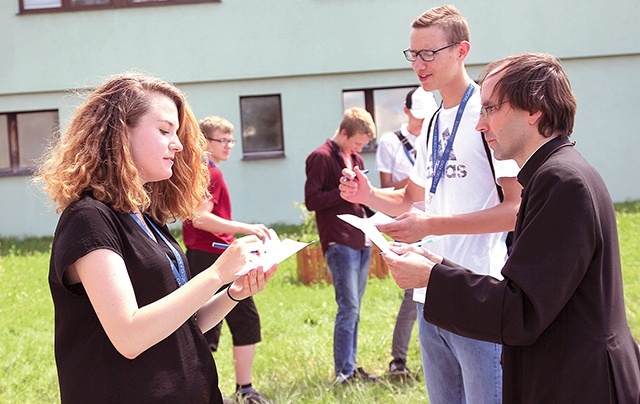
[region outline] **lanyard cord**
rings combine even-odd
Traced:
[[[437,156],[439,148],[439,132],[438,117],[436,117],[432,142],[432,158],[434,171],[428,201],[429,204],[435,194],[438,184],[444,172],[453,144],[463,113],[468,101],[473,93],[475,88],[473,81],[469,85],[458,108],[451,134],[448,140],[440,160],[438,160]]]
[[[186,270],[184,262],[180,254],[151,220],[146,220],[154,229],[163,241],[169,248],[174,256],[178,265],[178,269],[167,253],[165,251],[165,255],[171,267],[174,276],[179,286],[183,286],[187,281]],[[149,229],[146,228],[137,215],[131,213],[131,215],[135,221],[151,239],[155,240],[155,238]]]

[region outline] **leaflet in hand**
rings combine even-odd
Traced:
[[[394,219],[380,212],[376,212],[374,215],[368,218],[364,218],[349,214],[341,214],[336,216],[341,219],[362,231],[380,250],[386,254],[397,255],[390,250],[390,243],[376,227],[376,225],[390,223],[394,221]]]
[[[281,241],[276,233],[273,229],[269,229],[269,231],[271,238],[265,242],[257,255],[257,259],[235,274],[238,276],[246,274],[252,269],[261,266],[266,270],[275,264],[280,263],[304,248],[311,243],[300,242],[286,238]]]
[[[368,218],[363,218],[348,214],[337,215],[337,217],[359,229],[368,237],[372,240],[372,241],[380,250],[386,254],[397,255],[389,249],[391,244],[376,227],[376,225],[392,223],[396,220],[388,216],[381,212],[376,212],[374,215]],[[433,243],[442,240],[444,236],[428,236],[412,245],[422,246],[426,244]]]

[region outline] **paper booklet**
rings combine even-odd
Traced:
[[[274,229],[269,229],[270,239],[266,241],[260,249],[259,258],[235,274],[238,276],[246,274],[252,269],[261,266],[266,270],[276,263],[280,263],[312,243],[300,242],[287,238],[280,240]]]

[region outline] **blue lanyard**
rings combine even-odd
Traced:
[[[439,133],[438,116],[435,121],[432,143],[432,158],[434,171],[428,201],[429,204],[436,191],[439,182],[444,172],[453,144],[462,116],[467,103],[474,91],[475,87],[473,82],[469,84],[469,85],[458,108],[453,126],[451,135],[446,145],[440,160],[438,160],[437,156],[439,148]]]
[[[164,243],[168,246],[175,258],[179,267],[177,269],[175,265],[166,252],[165,255],[170,265],[175,278],[179,286],[183,286],[187,281],[186,270],[184,262],[181,256],[178,252],[158,228],[151,220],[147,220],[155,230],[158,235],[160,236]],[[137,215],[131,213],[130,214],[136,222],[145,232],[149,237],[155,240],[155,238],[151,232],[146,228]]]

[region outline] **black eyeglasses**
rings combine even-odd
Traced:
[[[433,50],[420,50],[418,51],[410,49],[407,49],[403,51],[404,56],[408,62],[415,62],[419,56],[423,61],[427,62],[434,61],[436,53],[443,50],[456,45],[462,41],[458,41],[453,43],[452,43],[437,49]]]
[[[487,119],[489,115],[492,111],[496,109],[503,104],[508,102],[510,101],[506,100],[499,103],[492,105],[482,106],[480,110],[480,114],[483,119]]]
[[[236,140],[234,139],[225,139],[227,138],[220,139],[210,138],[206,137],[206,139],[220,143],[224,146],[228,146],[232,147],[236,144]]]

